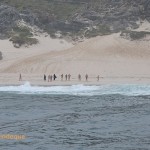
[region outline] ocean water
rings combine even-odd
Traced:
[[[0,150],[150,150],[150,85],[112,85],[90,86],[79,85],[69,86],[38,87],[31,86],[27,83],[21,86],[8,86],[0,87],[0,134],[25,135],[27,139],[23,140],[12,140],[0,139]]]

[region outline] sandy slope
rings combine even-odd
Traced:
[[[0,61],[0,72],[2,72],[8,67],[9,67],[14,64],[17,63],[17,64],[22,61],[26,59],[31,58],[35,56],[44,54],[50,52],[54,51],[58,51],[66,49],[73,47],[73,44],[70,43],[64,40],[52,39],[48,36],[42,35],[35,37],[39,40],[39,44],[33,46],[17,48],[14,48],[13,44],[7,40],[0,40],[0,51],[1,51],[3,55],[3,59],[4,60]],[[21,69],[24,69],[25,65],[24,67]],[[12,72],[14,72],[13,70]]]
[[[26,80],[32,81],[36,79],[38,80],[33,83],[38,83],[42,77],[44,73],[48,74],[52,74],[56,73],[57,75],[69,73],[72,75],[73,80],[76,80],[78,74],[81,73],[82,75],[89,74],[91,81],[96,81],[95,77],[99,74],[102,78],[107,80],[107,84],[108,82],[115,83],[118,81],[126,83],[130,83],[133,81],[135,83],[139,81],[141,82],[150,83],[150,38],[148,37],[140,41],[131,41],[121,38],[120,38],[119,34],[110,35],[101,37],[96,37],[88,40],[73,47],[72,45],[66,42],[58,42],[49,41],[49,45],[45,45],[43,44],[28,48],[14,49],[9,41],[0,41],[0,51],[2,51],[4,58],[0,63],[0,82],[7,82],[3,76],[5,75],[9,77],[9,75],[17,79],[20,72],[26,76]],[[48,42],[44,38],[41,40]]]

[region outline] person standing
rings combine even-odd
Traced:
[[[68,78],[68,77],[67,73],[65,76],[66,82]]]
[[[50,82],[52,82],[52,80],[53,76],[51,74],[50,76]]]
[[[71,76],[72,75],[68,74],[68,80],[70,81]]]
[[[54,73],[53,77],[54,81],[55,81],[57,77]]]
[[[46,81],[46,75],[44,73],[44,81]]]
[[[19,81],[22,81],[22,77],[21,72],[19,76]]]
[[[50,75],[48,75],[48,82],[50,82]]]
[[[61,81],[63,81],[63,73],[61,76]]]
[[[98,82],[100,78],[100,77],[98,74],[97,79]]]
[[[88,81],[88,74],[85,75],[86,81]]]
[[[81,75],[79,73],[78,78],[78,80],[81,81]]]

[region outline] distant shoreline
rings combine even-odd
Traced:
[[[46,87],[55,86],[69,86],[76,85],[93,86],[110,85],[120,85],[133,84],[137,85],[146,84],[150,84],[150,77],[142,77],[144,78],[138,77],[119,77],[110,77],[112,78],[104,77],[99,79],[101,80],[97,81],[96,78],[89,78],[89,81],[85,81],[85,79],[81,81],[79,81],[76,79],[69,81],[61,81],[60,78],[56,79],[56,81],[48,82],[43,80],[42,76],[35,76],[37,77],[30,75],[24,77],[23,75],[23,80],[21,81],[20,82],[18,76],[14,75],[13,76],[14,79],[9,78],[7,73],[4,75],[0,74],[0,87],[5,86],[20,86],[25,84],[28,83],[32,86],[42,86]],[[12,77],[12,74],[11,75]]]
[[[8,40],[0,41],[0,45],[3,56],[3,58],[0,62],[0,85],[23,85],[27,81],[34,86],[51,86],[80,85],[78,84],[87,85],[94,85],[127,84],[150,84],[150,48],[150,36],[146,37],[140,41],[132,41],[122,38],[121,38],[119,34],[111,34],[113,35],[100,36],[93,38],[87,40],[74,46],[67,42],[62,43],[59,39],[54,40],[47,37],[39,37],[41,41],[38,45],[27,48],[22,47],[19,49],[14,48]],[[50,82],[44,82],[44,74],[47,76],[56,74],[57,78],[56,81]],[[71,75],[71,81],[61,81],[60,77],[63,73],[65,78],[65,75]],[[19,77],[21,73],[23,82],[19,82]],[[89,78],[87,83],[85,80],[85,75],[87,74]],[[82,81],[78,81],[79,74],[81,75]],[[99,82],[97,82],[97,77],[100,76]]]

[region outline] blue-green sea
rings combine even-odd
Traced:
[[[0,150],[150,150],[150,85],[112,85],[90,86],[79,85],[67,86],[39,87],[31,86],[27,83],[21,86],[0,86],[0,134],[25,135],[27,139],[21,140],[12,140],[0,139]]]

